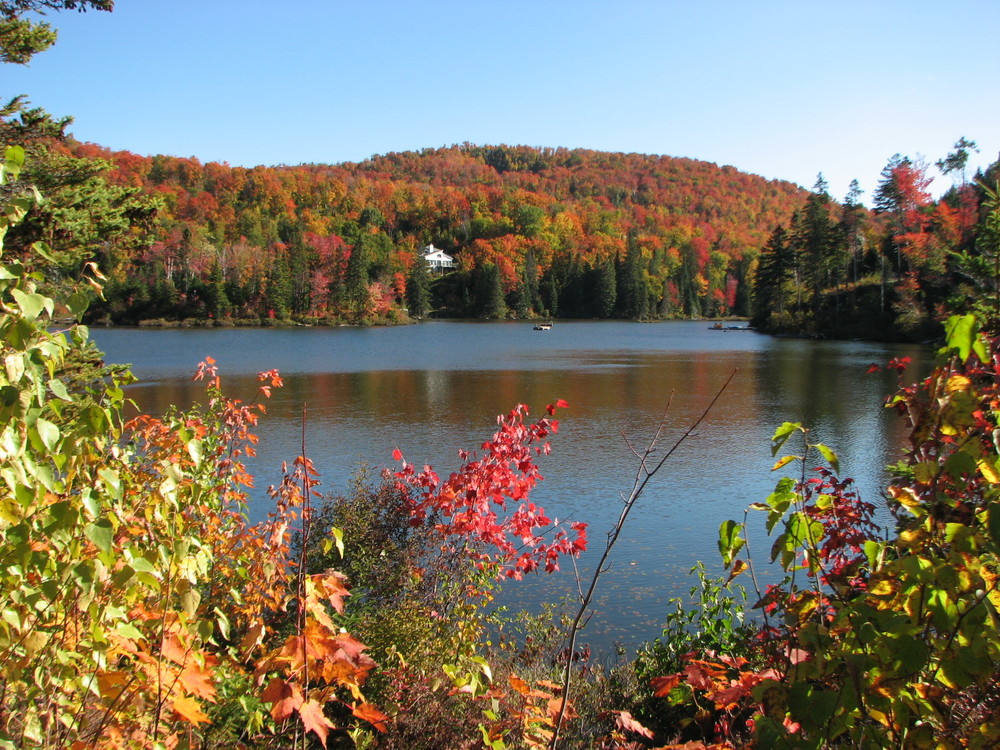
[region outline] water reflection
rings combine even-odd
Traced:
[[[495,415],[523,402],[536,414],[558,397],[569,401],[552,455],[541,460],[544,481],[533,498],[558,518],[572,517],[590,523],[592,545],[602,544],[635,474],[636,461],[622,435],[642,446],[652,435],[669,402],[660,450],[665,450],[697,417],[735,369],[737,377],[695,435],[676,453],[635,511],[599,592],[598,611],[584,636],[599,648],[618,642],[631,646],[658,634],[669,598],[687,592],[689,568],[701,558],[712,573],[721,572],[715,541],[720,522],[742,517],[745,506],[766,496],[774,487],[768,438],[782,421],[800,421],[839,453],[845,474],[855,478],[867,498],[876,498],[886,464],[897,460],[903,426],[880,406],[894,384],[890,375],[864,375],[868,364],[904,355],[920,358],[921,350],[850,342],[818,342],[712,332],[699,323],[640,324],[597,322],[558,325],[548,333],[533,333],[522,323],[437,323],[394,329],[299,329],[288,331],[94,331],[110,361],[130,361],[147,383],[129,391],[143,410],[158,414],[171,404],[186,405],[199,398],[203,386],[188,379],[198,360],[212,354],[220,363],[226,393],[249,401],[256,391],[255,371],[278,367],[287,385],[275,393],[260,424],[261,446],[252,467],[259,479],[253,515],[266,513],[265,485],[277,481],[281,461],[299,454],[304,414],[307,448],[331,491],[342,491],[360,462],[387,465],[396,446],[415,463],[432,463],[441,474],[458,467],[457,450],[477,447],[495,428]],[[534,578],[508,588],[503,598],[513,606],[533,607],[571,595],[575,589],[571,569],[555,576]],[[761,533],[750,539],[760,561],[770,546]],[[592,551],[578,563],[587,572],[596,555]]]

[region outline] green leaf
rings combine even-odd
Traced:
[[[776,454],[792,434],[796,431],[802,431],[801,423],[784,422],[781,426],[776,429],[774,434],[771,439],[772,443],[772,456]]]
[[[134,641],[143,640],[144,636],[142,632],[129,622],[118,623],[114,630],[121,636]]]
[[[991,502],[988,507],[987,526],[993,543],[996,544],[1000,543],[1000,502]]]
[[[48,380],[48,386],[51,392],[58,398],[64,401],[71,401],[73,400],[63,382],[57,379]]]
[[[19,175],[24,163],[25,152],[22,146],[12,145],[5,149],[4,161],[0,166],[0,185],[10,180],[16,179]]]
[[[228,618],[224,612],[217,607],[213,608],[213,610],[217,618],[216,623],[222,635],[226,640],[230,640],[230,623]]]
[[[35,425],[35,429],[45,448],[49,451],[54,451],[59,440],[60,432],[59,428],[54,424],[42,418],[37,418]]]
[[[68,297],[65,301],[67,307],[74,317],[79,318],[87,309],[90,303],[90,299],[88,295],[82,292],[76,292]]]
[[[822,444],[816,444],[815,447],[823,456],[829,465],[833,470],[835,474],[839,474],[839,459],[835,452],[828,447]]]
[[[963,361],[969,358],[970,353],[975,352],[981,361],[986,361],[985,351],[982,342],[978,340],[978,326],[975,316],[971,314],[959,316],[952,316],[945,323],[946,344],[944,352],[957,349],[959,358]]]
[[[51,254],[51,250],[47,244],[43,242],[36,242],[32,244],[32,249],[38,254],[50,262],[57,263],[57,259]]]
[[[105,519],[98,519],[100,520],[86,526],[84,530],[84,535],[97,546],[102,552],[110,552],[113,541],[113,528],[109,520]]]
[[[51,316],[53,308],[53,301],[49,298],[37,293],[26,293],[19,289],[11,289],[11,293],[26,319],[31,320],[35,320],[43,311],[47,311]]]
[[[721,523],[718,543],[719,549],[722,555],[725,567],[728,568],[739,551],[745,545],[745,541],[740,535],[740,531],[741,525],[731,519]]]

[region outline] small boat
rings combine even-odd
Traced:
[[[710,326],[709,327],[710,330],[724,330],[723,326],[721,322],[717,322]]]
[[[541,323],[535,324],[533,330],[538,331],[547,331],[551,329],[553,324],[551,322],[547,323]]]

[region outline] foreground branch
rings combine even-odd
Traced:
[[[736,376],[739,369],[735,369],[700,415],[674,443],[668,451],[650,468],[649,461],[666,426],[666,419],[673,400],[673,391],[651,439],[642,451],[635,450],[623,433],[623,438],[639,462],[631,491],[624,501],[620,516],[608,533],[606,546],[596,566],[588,587],[582,594],[580,606],[570,627],[566,663],[563,676],[562,699],[549,746],[550,750],[556,750],[570,695],[573,659],[578,635],[585,625],[585,620],[600,578],[605,571],[612,550],[619,538],[627,517],[651,480],[680,447],[701,425]]]

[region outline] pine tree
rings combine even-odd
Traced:
[[[756,269],[753,300],[753,312],[750,322],[755,326],[766,329],[770,325],[772,316],[783,316],[786,310],[787,285],[794,280],[795,268],[794,252],[789,242],[787,230],[779,225],[772,232],[767,244],[763,249]]]
[[[540,292],[538,266],[533,248],[529,246],[525,256],[524,275],[524,281],[525,291],[529,308],[536,313],[540,313],[543,307]]]
[[[291,315],[292,285],[286,254],[282,249],[277,249],[273,256],[267,275],[265,289],[265,305],[268,318],[280,320],[287,320]]]
[[[476,302],[478,317],[489,319],[501,319],[506,317],[507,310],[502,287],[499,268],[495,264],[487,263],[477,268],[476,287]]]
[[[407,281],[407,299],[410,315],[417,318],[425,318],[431,310],[430,277],[425,260],[418,254],[411,268]]]
[[[640,320],[648,318],[648,294],[645,281],[645,266],[635,230],[631,230],[628,235],[626,245],[626,255],[622,270],[619,291],[624,317]]]
[[[818,309],[821,291],[839,282],[841,270],[840,255],[838,251],[838,238],[830,214],[830,197],[826,191],[826,183],[820,173],[814,189],[793,224],[791,241],[801,260],[804,282],[809,292],[814,312]]]
[[[371,263],[368,238],[372,236],[361,229],[358,234],[347,263],[343,292],[345,305],[354,320],[361,320],[368,311],[369,303],[369,287],[370,283],[369,272]]]
[[[595,316],[599,318],[608,318],[613,317],[617,302],[617,282],[614,262],[609,258],[599,263],[595,271],[595,285],[593,297]]]
[[[850,280],[856,283],[859,278],[859,269],[865,249],[864,235],[863,231],[866,214],[864,206],[860,202],[860,198],[863,193],[856,178],[850,184],[849,189],[841,208],[841,216],[838,226],[841,241],[845,249],[850,269]]]

